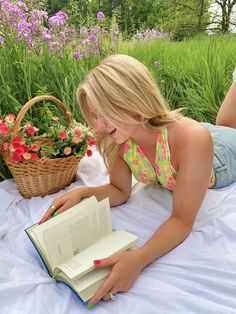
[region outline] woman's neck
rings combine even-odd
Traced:
[[[140,128],[137,128],[137,129],[134,135],[131,137],[134,142],[141,147],[145,149],[145,148],[147,149],[153,146],[154,143],[156,143],[157,130],[147,130],[140,126]]]

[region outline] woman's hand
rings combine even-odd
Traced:
[[[63,195],[55,199],[47,211],[44,215],[39,223],[40,224],[48,220],[48,218],[54,215],[55,215],[55,213],[59,214],[75,205],[80,202],[83,197],[81,191],[82,193],[83,188],[78,188],[76,189],[66,193]]]
[[[136,280],[144,266],[142,264],[140,257],[139,250],[138,250],[120,252],[115,254],[109,258],[99,260],[95,260],[94,263],[97,268],[112,267],[112,271],[108,277],[94,295],[89,301],[89,304],[96,304],[99,300],[103,299],[105,301],[111,300],[110,293],[115,295],[119,292],[124,292],[129,290],[132,286]]]

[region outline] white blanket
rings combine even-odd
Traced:
[[[118,314],[164,314],[177,313],[182,314],[197,313],[201,314],[208,313],[236,313],[236,183],[228,187],[216,190],[209,190],[199,212],[192,233],[182,244],[165,256],[154,262],[144,269],[132,288],[126,293],[120,293],[115,301],[99,302],[92,311],[95,314],[113,313]],[[99,155],[95,153],[93,157],[86,157],[80,162],[79,175],[75,183],[59,193],[41,198],[24,199],[17,190],[13,180],[6,180],[0,184],[0,314],[61,314],[88,313],[88,309],[84,306],[75,294],[64,284],[55,282],[46,272],[41,259],[23,230],[34,223],[38,222],[54,198],[68,190],[80,185],[94,185],[106,183],[108,179],[106,175],[104,166]],[[172,196],[171,192],[157,187],[135,184],[129,201],[121,206],[112,209],[113,228],[122,228],[137,234],[140,240],[139,245],[143,244],[152,234],[159,225],[170,215]]]

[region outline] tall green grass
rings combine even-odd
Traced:
[[[200,121],[206,121],[214,123],[217,112],[232,82],[232,73],[236,65],[236,36],[203,36],[181,42],[162,41],[158,41],[146,44],[142,44],[133,42],[126,45],[122,46],[122,52],[133,56],[145,63],[151,71],[164,95],[172,108],[184,108],[185,114]],[[160,66],[155,66],[154,61],[160,61]]]
[[[172,108],[183,108],[185,114],[200,121],[206,121],[214,123],[217,112],[227,92],[232,81],[232,72],[236,64],[236,36],[204,36],[181,42],[174,42],[163,40],[148,43],[128,42],[120,42],[119,47],[119,53],[128,54],[135,57],[147,65]],[[95,57],[89,60],[74,60],[69,50],[64,52],[62,57],[50,55],[47,49],[37,54],[26,50],[23,44],[8,41],[5,48],[0,48],[0,117],[11,112],[17,114],[23,105],[34,96],[44,94],[53,95],[62,100],[73,114],[76,120],[81,121],[82,119],[75,97],[77,87],[84,78],[90,69],[94,67],[99,61],[99,57]],[[62,115],[56,106],[44,104],[32,108],[26,116],[26,120],[31,121],[43,131],[48,128],[52,115]],[[0,179],[8,178],[9,173],[0,159]],[[160,61],[160,66],[155,66],[155,61]]]

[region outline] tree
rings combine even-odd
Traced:
[[[161,27],[166,31],[171,32],[175,39],[181,39],[193,36],[200,33],[205,32],[209,23],[210,19],[210,14],[208,10],[210,5],[210,0],[188,0],[184,1],[176,0],[167,0],[164,2],[160,0],[159,3],[162,12],[162,16],[160,22]]]
[[[212,20],[212,24],[217,26],[212,28],[214,29],[212,30],[219,30],[220,32],[224,34],[229,32],[232,25],[236,26],[236,23],[233,23],[232,18],[233,9],[236,8],[236,0],[215,0],[214,2],[213,0]]]

